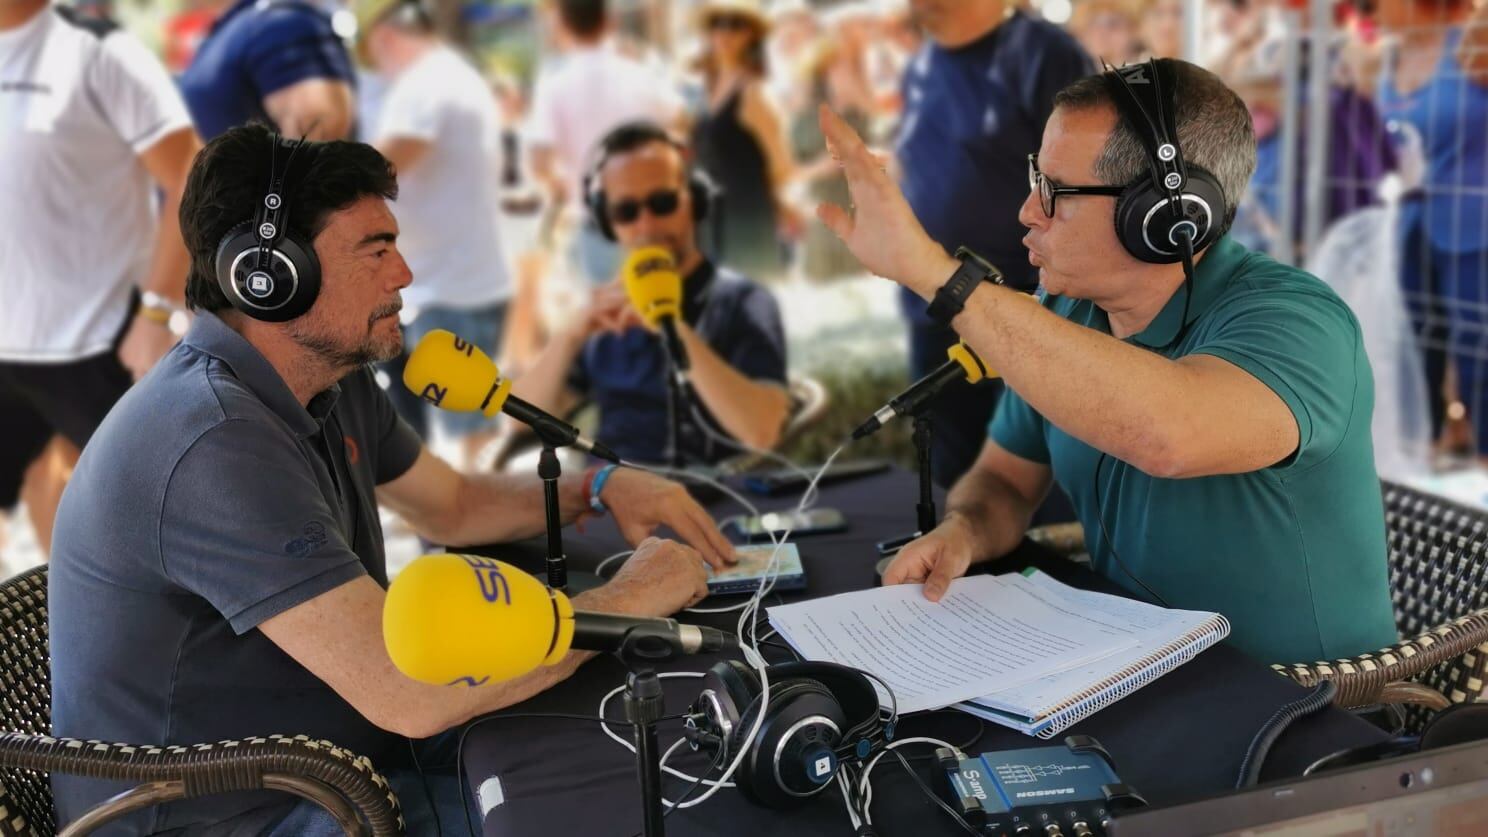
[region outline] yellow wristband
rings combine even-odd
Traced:
[[[155,307],[147,307],[143,306],[138,309],[138,315],[143,317],[151,322],[164,326],[168,326],[173,312],[167,309]]]

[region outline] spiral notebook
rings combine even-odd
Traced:
[[[806,659],[831,661],[862,668],[880,677],[892,688],[901,713],[952,706],[987,720],[1047,739],[1167,673],[1228,635],[1228,620],[1216,613],[1166,609],[1133,600],[1071,588],[1037,570],[1019,574],[957,579],[939,604],[927,602],[917,584],[861,591],[771,608],[768,615],[774,628]]]
[[[1231,629],[1227,619],[1218,613],[1167,609],[1126,598],[1076,589],[1063,584],[1037,570],[1022,577],[1031,585],[1058,597],[1067,606],[1107,621],[1111,628],[1128,634],[1132,644],[1105,657],[1033,681],[1012,685],[955,706],[972,714],[1047,740],[1079,721],[1140,689],[1226,637]]]

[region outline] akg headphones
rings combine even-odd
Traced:
[[[630,146],[653,141],[662,142],[678,150],[685,160],[689,160],[688,148],[658,124],[647,121],[633,121],[616,127],[598,141],[594,161],[586,171],[581,183],[584,202],[600,233],[609,241],[615,241],[616,237],[608,216],[606,196],[602,186],[602,171],[620,143]],[[718,190],[707,174],[689,163],[687,169],[688,189],[691,195],[692,213],[695,221],[700,222],[707,218]]]
[[[321,269],[313,246],[288,230],[289,211],[285,181],[294,160],[306,140],[288,141],[273,133],[269,185],[252,218],[235,225],[221,239],[216,252],[216,277],[222,292],[235,309],[254,319],[270,322],[288,321],[307,312],[317,298],[321,282]],[[286,150],[288,158],[281,170],[278,159],[281,149]]]
[[[1215,177],[1200,167],[1187,165],[1176,137],[1176,84],[1173,59],[1152,59],[1145,63],[1109,69],[1103,74],[1119,115],[1139,137],[1147,153],[1151,176],[1128,185],[1117,199],[1115,214],[1116,235],[1130,254],[1141,261],[1157,264],[1175,263],[1211,244],[1228,227],[1224,191]],[[1186,235],[1191,245],[1185,248],[1182,238]]]
[[[826,662],[796,662],[769,666],[770,685],[768,706],[762,706],[760,682],[754,670],[739,661],[727,661],[715,664],[705,676],[703,690],[688,715],[688,736],[695,748],[732,762],[761,713],[765,715],[758,734],[750,744],[733,779],[746,797],[759,805],[780,809],[795,807],[828,787],[844,759],[865,760],[892,737],[893,720],[886,724],[881,720],[878,694],[866,676],[855,669]]]

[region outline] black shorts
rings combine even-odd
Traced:
[[[66,363],[40,363],[0,362],[0,510],[16,506],[24,472],[43,450],[54,434],[61,434],[81,450],[115,403],[132,384],[132,376],[120,361],[115,350],[101,355]]]

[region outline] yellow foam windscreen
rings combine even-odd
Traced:
[[[433,554],[420,557],[399,573],[388,589],[383,614],[384,643],[395,666],[411,679],[438,685],[482,685],[512,679],[558,661],[566,654],[573,637],[573,608],[565,594],[549,590],[536,578],[507,563],[492,558],[454,554]]]
[[[493,418],[500,410],[510,392],[511,382],[502,378],[497,367],[480,348],[444,329],[436,329],[426,335],[409,356],[403,376],[404,385],[417,396],[439,408],[460,412],[477,411]]]
[[[622,267],[623,282],[627,295],[635,308],[649,325],[656,327],[663,316],[681,317],[682,279],[677,269],[674,257],[666,248],[655,246],[637,248],[626,259]]]
[[[985,378],[994,378],[998,375],[988,368],[974,351],[963,342],[958,342],[950,347],[947,352],[949,358],[959,363],[964,369],[968,382],[974,384],[979,382]]]

